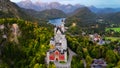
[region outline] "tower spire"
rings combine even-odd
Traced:
[[[65,32],[65,28],[64,23],[65,25],[64,20],[63,18],[61,21],[62,25],[61,23],[61,29],[63,32],[64,33]]]

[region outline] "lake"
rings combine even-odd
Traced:
[[[58,18],[54,19],[50,19],[49,22],[50,23],[57,26],[61,25],[61,21],[66,19],[64,18]]]

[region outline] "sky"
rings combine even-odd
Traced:
[[[32,2],[36,2],[37,1],[50,3],[51,2],[58,2],[62,4],[74,4],[72,5],[76,4],[79,4],[87,6],[93,6],[101,8],[107,7],[110,8],[120,8],[120,1],[118,0],[31,0]],[[13,2],[19,2],[23,0],[21,0],[10,0]]]

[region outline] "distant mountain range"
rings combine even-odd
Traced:
[[[43,11],[34,11],[36,10],[22,8],[17,5],[9,0],[0,0],[0,18],[14,18],[28,20],[32,21],[37,20],[37,21],[42,19],[46,20],[44,19],[58,18],[65,17],[66,15],[63,11],[56,9],[47,9]]]
[[[73,19],[78,21],[80,22],[84,22],[89,23],[93,22],[95,23],[97,19],[101,18],[106,21],[108,22],[112,22],[119,23],[120,19],[119,21],[120,16],[119,13],[120,15],[119,11],[120,13],[120,8],[99,8],[92,6],[87,7],[83,5],[78,4],[74,5],[69,4],[67,5],[61,4],[57,2],[45,3],[41,3],[43,2],[38,1],[34,3],[30,0],[26,0],[22,1],[16,4],[23,8],[28,9],[29,11],[26,12],[28,13],[34,17],[36,17],[40,19],[43,18],[49,19],[53,18],[66,17],[66,15],[68,19],[66,20],[70,19],[68,20],[73,20]],[[30,8],[31,10],[29,10]]]
[[[104,13],[102,14],[107,13],[111,13],[120,12],[120,8],[97,8],[93,6],[89,6],[91,7],[87,7],[93,12],[99,14]]]
[[[36,10],[37,11],[42,11],[48,9],[56,9],[64,11],[65,13],[69,13],[73,12],[77,9],[79,8],[86,7],[86,6],[78,4],[74,5],[69,4],[67,5],[61,4],[57,2],[45,3],[41,3],[43,2],[38,1],[34,3],[30,0],[26,0],[19,2],[16,4],[23,8]],[[93,6],[89,6],[91,7],[87,7],[93,12],[98,13],[108,13],[119,12],[120,10],[120,8],[97,8]]]
[[[36,10],[37,11],[41,11],[49,9],[56,9],[64,11],[65,13],[69,13],[72,12],[78,8],[83,7],[85,6],[79,4],[73,5],[69,4],[67,5],[61,4],[57,2],[45,3],[41,3],[43,2],[38,1],[34,3],[33,4],[31,0],[25,0],[23,1],[22,1],[16,4],[19,6],[23,8]]]
[[[41,3],[39,2],[33,3],[29,0],[25,0],[18,3],[16,3],[20,6],[18,6],[14,3],[9,0],[0,0],[0,18],[13,18],[13,17],[15,18],[29,20],[38,20],[40,21],[44,19],[45,20],[51,19],[53,18],[57,18],[66,17],[69,22],[69,23],[78,22],[79,22],[81,26],[81,24],[90,23],[95,23],[98,18],[99,20],[99,18],[104,20],[108,22],[119,23],[120,23],[120,10],[119,8],[113,9],[115,8],[104,8],[104,9],[93,7],[95,6],[87,7],[83,6],[78,4],[79,5],[65,5],[55,2],[47,4],[49,3]],[[18,7],[21,6],[22,8]]]

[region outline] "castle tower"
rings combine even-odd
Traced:
[[[65,28],[64,23],[65,25],[64,20],[62,20],[61,22],[62,24],[61,25],[61,29],[64,33],[65,32]]]

